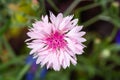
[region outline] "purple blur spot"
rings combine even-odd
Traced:
[[[120,29],[117,33],[116,38],[115,39],[116,43],[120,44]]]

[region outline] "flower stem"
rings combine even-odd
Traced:
[[[2,52],[2,46],[1,37],[0,40],[0,55]]]
[[[40,10],[39,14],[40,12],[40,18],[44,13],[45,15],[45,0],[38,0],[39,4],[39,12]]]
[[[79,8],[77,10],[81,11],[79,12],[85,11],[92,8],[99,6],[101,4],[96,3],[92,3],[94,4],[90,4]]]
[[[22,80],[23,77],[28,70],[30,68],[31,64],[27,64],[27,66],[26,64],[18,75],[17,80]]]
[[[100,14],[96,16],[87,21],[82,24],[83,25],[86,27],[90,25],[99,20],[99,17],[103,14]]]
[[[59,10],[55,4],[54,4],[53,0],[47,0],[47,1],[52,7],[57,13]]]
[[[0,65],[0,71],[4,70],[10,66],[11,65],[19,63],[19,64],[23,62],[22,60],[24,60],[25,56],[24,54],[24,56],[16,57],[9,61],[5,63]]]
[[[15,53],[6,39],[5,36],[3,36],[1,37],[3,42],[5,46],[8,51],[10,57],[14,58],[15,57]]]
[[[66,15],[70,14],[71,11],[78,5],[81,0],[74,0],[74,2],[69,6],[71,7],[68,7],[64,13],[64,15]]]
[[[118,28],[116,27],[114,27],[112,32],[110,36],[110,37],[107,38],[108,42],[111,42],[114,38],[117,32]]]

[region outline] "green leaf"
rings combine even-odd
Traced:
[[[2,41],[0,37],[0,55],[2,52]]]
[[[3,25],[2,28],[0,30],[0,36],[4,33],[6,32],[4,31],[7,31],[9,27],[11,21],[9,20],[8,19],[5,23],[4,27]]]
[[[27,57],[25,55],[23,56],[16,57],[9,61],[5,63],[1,64],[0,65],[0,72],[4,70],[10,66],[11,65],[19,63],[24,63],[21,61],[25,59],[23,58]]]
[[[13,50],[12,49],[12,48],[8,42],[5,38],[4,36],[0,38],[2,38],[2,41],[6,48],[8,52],[10,57],[13,58],[15,57],[15,54]]]
[[[86,27],[94,23],[99,20],[99,17],[103,14],[100,14],[96,16],[87,21],[81,24],[84,25]]]
[[[70,7],[68,7],[64,13],[64,15],[67,15],[71,13],[74,8],[78,5],[81,0],[74,0],[72,4],[71,3]]]
[[[111,51],[120,51],[120,45],[118,44],[113,44],[108,47]]]
[[[99,3],[92,3],[94,4],[90,4],[83,7],[78,8],[77,11],[78,11],[82,12],[92,8],[96,7],[100,5]]]
[[[29,69],[31,65],[32,64],[26,64],[22,69],[18,75],[16,80],[22,80],[22,79],[25,74]]]
[[[57,13],[59,10],[53,1],[54,0],[47,0],[47,1],[52,7]]]
[[[40,10],[39,14],[40,16],[44,14],[45,14],[46,10],[45,12],[45,0],[38,0],[39,4],[39,12]]]

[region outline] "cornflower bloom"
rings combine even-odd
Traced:
[[[36,21],[36,22],[32,24],[33,26],[34,27],[30,28],[28,33],[27,34],[30,38],[26,40],[27,42],[28,48],[30,48],[32,49],[30,53],[31,55],[32,53],[34,57],[32,58],[37,58],[36,63],[36,64],[40,64],[42,68],[45,64],[48,70],[48,68],[52,68],[56,71],[58,71],[63,67],[64,69],[70,66],[70,62],[74,65],[78,64],[77,63],[76,53],[77,54],[79,55],[83,53],[83,49],[85,46],[81,43],[86,41],[86,39],[82,37],[86,33],[83,31],[81,31],[82,27],[77,25],[78,21],[78,19],[73,19],[73,15],[64,17],[62,13],[59,13],[56,17],[51,11],[50,14],[50,18],[48,18],[47,14],[46,16],[42,16],[42,19],[40,21]]]

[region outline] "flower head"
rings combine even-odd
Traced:
[[[48,16],[42,16],[42,19],[39,21],[35,21],[37,22],[33,23],[33,27],[31,28],[27,34],[30,38],[26,40],[28,41],[32,41],[27,43],[28,47],[32,49],[30,53],[31,54],[33,54],[34,58],[37,58],[36,64],[40,64],[42,66],[46,65],[47,69],[49,68],[53,68],[54,70],[58,71],[63,67],[64,69],[70,66],[70,62],[74,65],[76,65],[77,61],[76,56],[76,54],[81,54],[83,53],[83,49],[85,46],[81,43],[86,41],[87,40],[82,37],[85,33],[84,31],[81,31],[82,27],[77,25],[78,21],[78,19],[73,19],[73,15],[65,17],[64,18],[62,13],[60,13],[56,16],[52,13],[50,11],[50,19],[48,19]]]

